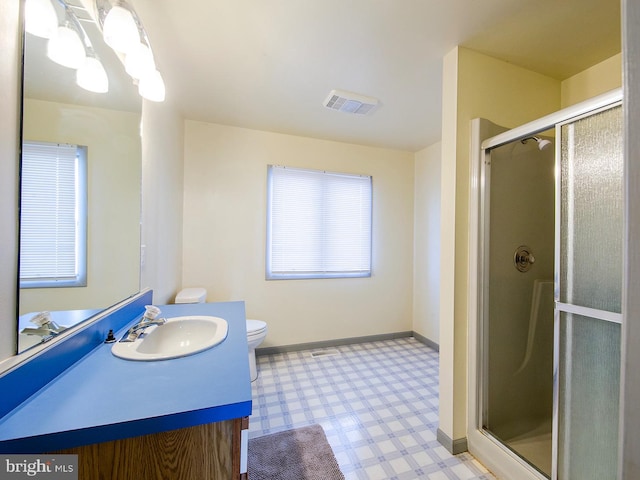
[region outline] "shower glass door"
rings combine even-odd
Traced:
[[[560,142],[560,165],[557,206],[559,213],[556,229],[556,292],[554,381],[554,454],[553,477],[559,480],[599,480],[617,478],[618,411],[620,380],[620,351],[623,226],[623,131],[621,107],[617,106],[558,126],[556,132]]]
[[[533,137],[513,141],[492,149],[484,167],[486,191],[485,204],[485,233],[484,352],[484,402],[482,427],[511,451],[545,476],[551,477],[552,458],[554,294],[555,202],[555,159],[552,130]]]

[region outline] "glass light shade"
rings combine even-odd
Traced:
[[[76,71],[76,83],[81,87],[86,90],[97,93],[106,93],[108,90],[108,78],[105,69],[99,60],[94,57],[87,57],[83,65]]]
[[[125,60],[125,70],[133,79],[140,79],[148,72],[153,72],[156,68],[151,51],[148,46],[140,42],[136,46],[127,53]]]
[[[53,6],[49,0],[26,0],[25,7],[25,30],[29,33],[36,36],[49,39],[54,35],[58,25],[58,18]]]
[[[47,56],[53,61],[65,67],[76,69],[82,65],[86,57],[84,46],[77,32],[67,25],[58,27],[54,36],[49,39],[47,47]]]
[[[108,13],[104,21],[103,28],[103,36],[106,43],[113,49],[118,52],[126,54],[138,44],[140,43],[140,37],[137,25],[130,11],[123,7],[115,5]]]
[[[145,99],[156,102],[162,102],[165,98],[165,86],[161,74],[156,70],[151,71],[146,74],[140,79],[138,87],[140,95]]]

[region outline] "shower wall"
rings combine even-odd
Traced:
[[[489,241],[488,296],[486,303],[485,351],[490,353],[485,367],[488,384],[485,390],[485,427],[504,442],[540,428],[548,430],[550,440],[552,410],[554,231],[554,147],[550,146],[541,151],[533,139],[523,144],[519,140],[491,150],[490,170]],[[521,244],[528,246],[535,260],[528,271],[520,272],[514,266],[514,253]]]

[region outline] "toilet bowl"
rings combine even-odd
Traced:
[[[252,319],[247,319],[246,322],[249,357],[250,377],[252,382],[256,380],[258,375],[256,361],[255,349],[263,342],[267,334],[267,324],[263,321]]]
[[[263,321],[252,319],[246,319],[246,325],[248,348],[248,353],[250,372],[250,377],[252,382],[256,380],[258,375],[256,361],[255,350],[263,341],[267,334],[267,324]],[[196,288],[186,288],[182,290],[176,295],[175,304],[205,303],[207,294],[206,289],[198,287]]]

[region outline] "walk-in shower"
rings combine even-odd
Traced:
[[[477,282],[477,289],[470,289],[469,450],[503,478],[569,480],[597,480],[616,477],[619,388],[622,263],[622,133],[620,91],[611,93],[509,131],[486,120],[474,120],[472,142],[479,152],[472,166],[471,224],[478,227],[471,235],[470,277]]]

